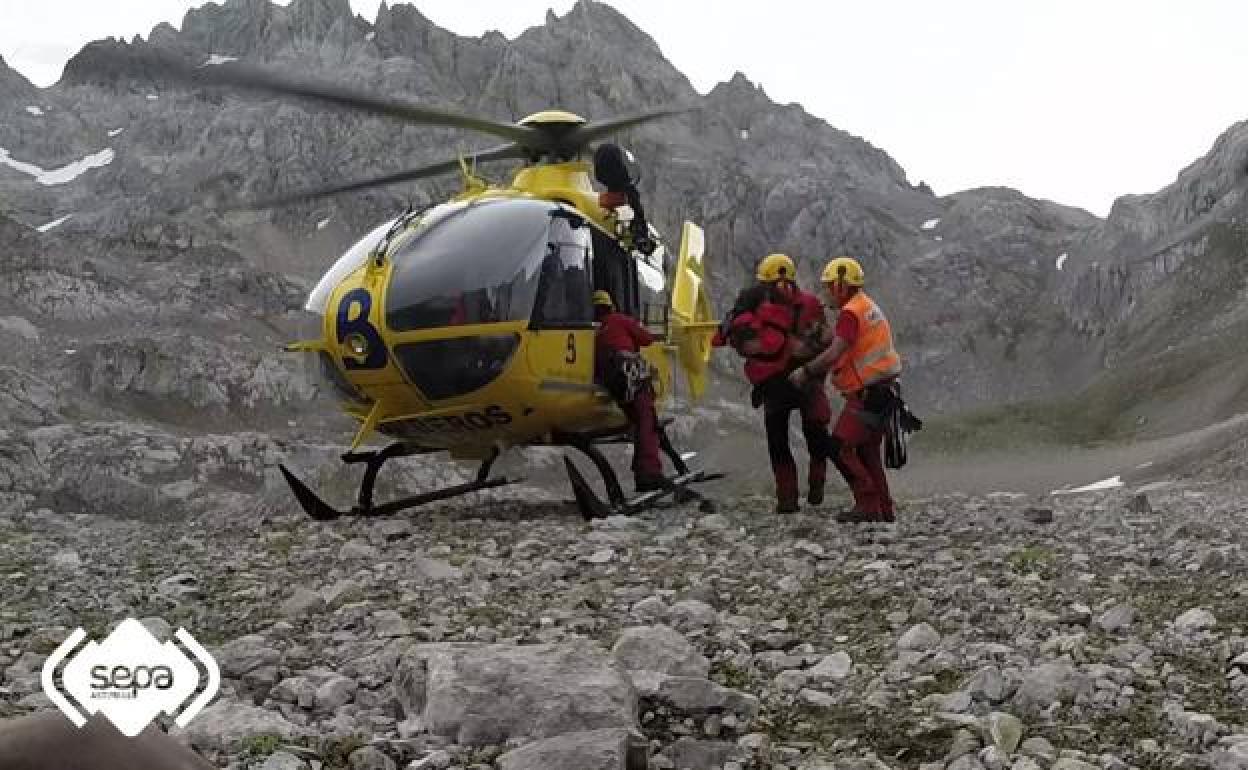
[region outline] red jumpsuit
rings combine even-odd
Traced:
[[[653,389],[648,383],[637,391],[632,401],[618,403],[629,420],[633,435],[633,454],[632,469],[638,488],[644,488],[662,479],[662,467],[659,453],[660,447]],[[595,343],[595,360],[599,366],[606,364],[615,352],[639,352],[641,348],[653,343],[656,339],[634,317],[618,312],[611,312],[598,316],[600,324]],[[599,369],[599,378],[602,382],[606,375]]]
[[[875,402],[886,395],[878,390],[887,383],[881,383],[853,393],[842,394],[845,399],[845,404],[832,431],[833,446],[837,451],[834,461],[849,485],[855,502],[855,509],[873,520],[893,521],[896,516],[882,457],[882,444],[884,433],[882,426],[874,424],[873,417],[883,411],[883,405]],[[845,340],[852,348],[859,334],[857,319],[852,313],[842,310],[837,320],[835,334]]]
[[[818,299],[799,290],[786,301],[763,301],[754,310],[739,314],[731,323],[728,336],[743,332],[757,343],[746,356],[745,373],[762,401],[769,456],[775,478],[777,499],[781,510],[796,510],[799,493],[797,467],[789,443],[789,419],[793,410],[799,411],[810,460],[809,477],[810,500],[814,503],[821,501],[826,469],[827,426],[830,421],[830,407],[821,383],[800,391],[788,382],[787,376],[801,361],[794,361],[799,333],[822,325],[823,309]],[[723,336],[718,336],[716,341],[723,344]]]

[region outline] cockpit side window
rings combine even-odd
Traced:
[[[593,270],[594,288],[607,291],[611,296],[618,310],[626,314],[637,317],[639,309],[636,272],[634,261],[623,249],[616,240],[605,233],[596,229],[593,233],[594,257]]]
[[[552,216],[549,235],[541,265],[537,296],[531,323],[535,328],[568,327],[590,327],[593,321],[592,302],[592,259],[591,238],[589,232],[592,228],[577,215],[569,214]]]

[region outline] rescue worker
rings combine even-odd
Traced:
[[[799,410],[810,460],[807,501],[814,506],[822,503],[826,476],[827,427],[830,420],[830,409],[825,392],[819,387],[797,389],[787,379],[792,369],[813,355],[811,340],[820,340],[824,311],[817,298],[797,288],[796,268],[792,259],[785,254],[770,254],[760,262],[756,274],[758,285],[739,294],[737,312],[715,338],[713,344],[730,343],[746,359],[745,374],[754,387],[752,403],[763,407],[769,457],[776,485],[777,513],[791,513],[799,510],[798,471],[789,443],[788,428],[791,411]]]
[[[592,294],[595,319],[599,324],[595,341],[595,378],[607,388],[629,420],[633,441],[632,471],[637,492],[643,492],[661,488],[665,485],[659,452],[660,446],[654,391],[650,379],[650,368],[640,354],[640,349],[655,342],[655,338],[633,317],[616,311],[613,300],[608,292],[599,289]]]
[[[881,453],[886,418],[897,402],[896,381],[902,369],[901,359],[895,349],[889,322],[879,307],[864,291],[865,275],[860,263],[850,257],[837,257],[827,263],[821,277],[829,298],[839,312],[826,349],[809,362],[794,370],[789,379],[794,386],[803,387],[811,380],[822,380],[830,371],[832,384],[846,402],[834,426],[826,451],[847,478],[854,500],[854,508],[837,515],[841,522],[894,521],[895,513]]]

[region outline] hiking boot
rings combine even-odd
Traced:
[[[795,500],[779,500],[774,511],[778,514],[789,514],[796,513],[800,511],[799,503]]]
[[[812,482],[808,491],[808,495],[807,499],[809,504],[813,506],[817,506],[822,504],[824,500],[824,485],[821,480],[816,482]]]
[[[667,486],[667,480],[661,475],[654,476],[648,475],[639,475],[635,477],[635,489],[638,494],[663,489]]]
[[[835,516],[835,521],[843,523],[863,523],[875,520],[873,517],[879,515],[870,512],[866,512],[855,509],[842,511]]]
[[[895,514],[891,511],[883,512],[872,514],[872,518],[870,520],[877,523],[895,523]]]

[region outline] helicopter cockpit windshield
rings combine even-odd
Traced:
[[[394,219],[381,224],[362,238],[337,260],[333,266],[325,273],[311,292],[305,304],[305,309],[318,315],[324,315],[329,298],[335,286],[347,276],[363,265],[369,253],[398,219]]]
[[[344,278],[363,266],[372,250],[379,244],[390,230],[402,217],[383,222],[358,241],[334,263],[332,267],[325,273],[311,292],[305,304],[305,310],[324,316],[330,296],[335,288]],[[464,203],[446,203],[434,207],[423,213],[418,221],[417,232],[436,223],[449,214],[464,207]]]
[[[591,247],[590,227],[573,209],[548,201],[521,199],[479,201],[453,213],[401,243],[392,256],[394,266],[385,304],[386,324],[393,332],[522,320],[545,326],[588,325],[592,322],[590,257]]]

